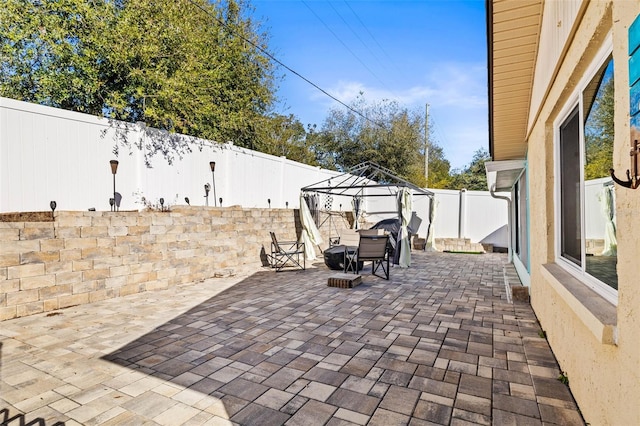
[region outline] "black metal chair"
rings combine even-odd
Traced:
[[[274,232],[270,232],[272,242],[271,243],[271,254],[270,256],[272,268],[275,268],[277,273],[287,266],[298,267],[304,270],[306,269],[305,256],[305,248],[304,243],[295,241],[278,241]],[[300,256],[302,256],[302,264],[300,261]]]
[[[372,274],[389,280],[389,271],[390,266],[388,246],[389,242],[389,235],[361,235],[357,249],[353,250],[345,249],[344,255],[345,257],[344,266],[345,264],[344,272],[352,271],[357,274],[362,267],[364,261],[372,261]],[[384,277],[376,274],[378,269],[382,269]]]

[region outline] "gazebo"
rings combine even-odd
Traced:
[[[396,245],[401,250],[396,250],[395,263],[405,267],[410,266],[410,245],[408,228],[412,220],[420,220],[413,210],[413,196],[426,196],[433,200],[434,193],[419,187],[395,175],[390,170],[372,162],[367,161],[353,167],[342,174],[302,188],[303,197],[308,200],[312,200],[310,208],[316,212],[315,218],[318,220],[317,212],[322,211],[328,212],[332,206],[318,206],[317,198],[313,201],[313,194],[325,194],[329,197],[350,197],[354,216],[354,228],[358,229],[358,222],[362,213],[364,200],[376,197],[392,197],[396,202],[396,210],[369,211],[369,213],[386,214],[395,214],[401,224]],[[429,224],[427,236],[430,228]]]

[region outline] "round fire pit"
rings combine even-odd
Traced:
[[[344,270],[344,255],[345,245],[338,245],[323,251],[324,257],[324,261],[326,266],[333,270]],[[362,270],[363,262],[359,262],[358,268]]]

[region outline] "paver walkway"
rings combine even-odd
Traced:
[[[305,271],[261,271],[243,279],[216,279],[168,290],[141,294],[0,323],[0,422],[15,418],[9,425],[18,425],[20,412],[25,423],[41,418],[41,424],[90,425],[208,425],[229,424],[252,425],[459,425],[468,424],[494,425],[584,424],[568,388],[557,379],[561,372],[528,304],[508,303],[505,290],[503,254],[471,255],[414,252],[411,269],[392,268],[390,282],[364,273],[362,284],[350,290],[326,286],[330,271],[321,263]]]

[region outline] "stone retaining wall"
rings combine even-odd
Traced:
[[[274,231],[281,240],[296,239],[300,232],[299,211],[291,209],[245,209],[238,207],[213,208],[193,207],[176,207],[170,212],[151,211],[147,212],[55,212],[55,222],[0,222],[0,321],[131,294],[199,281],[213,277],[247,273],[262,267],[266,259],[261,250],[270,251],[269,231]]]
[[[480,253],[493,252],[494,248],[492,244],[474,243],[469,239],[461,238],[435,238],[435,244],[438,250],[442,251],[465,252],[478,252]]]

